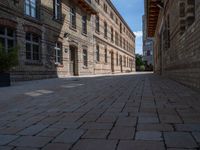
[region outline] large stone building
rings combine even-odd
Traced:
[[[147,24],[148,36],[155,37],[154,62],[155,72],[164,75],[173,79],[181,83],[191,87],[200,88],[200,0],[146,0]]]
[[[143,61],[148,65],[153,65],[153,43],[154,45],[153,41],[153,38],[148,37],[147,32],[147,26],[146,21],[147,17],[146,19],[146,14],[144,14],[142,20],[143,18]]]
[[[127,24],[113,5],[110,0],[0,0],[0,41],[3,46],[8,49],[16,45],[20,46],[19,53],[19,65],[12,70],[12,80],[26,80],[56,77],[61,77],[77,75],[102,74],[110,73],[129,72],[135,70],[135,36]]]

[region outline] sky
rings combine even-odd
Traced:
[[[142,0],[111,0],[120,13],[127,23],[134,33],[135,33],[136,37],[136,53],[142,54],[142,16],[144,13],[144,1]]]

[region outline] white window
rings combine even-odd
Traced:
[[[0,26],[0,46],[2,46],[6,51],[9,50],[9,49],[14,47],[15,43],[15,34],[14,30],[13,30],[9,28]]]
[[[62,51],[61,44],[60,43],[56,43],[54,50],[55,48],[55,63],[57,64],[61,64],[61,57]]]
[[[54,15],[55,19],[58,19],[56,20],[61,19],[61,0],[54,0]]]
[[[36,18],[37,12],[37,7],[36,0],[25,0],[25,14],[32,17]]]

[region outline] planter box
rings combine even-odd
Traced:
[[[6,87],[11,85],[10,78],[10,73],[0,73],[0,87]]]

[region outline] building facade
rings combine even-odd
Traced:
[[[154,63],[153,62],[153,50],[154,46],[153,43],[154,45],[153,40],[153,38],[147,36],[147,28],[146,19],[146,15],[147,14],[143,15],[143,60],[146,64],[147,65],[152,65],[152,67]]]
[[[155,37],[154,56],[154,64],[155,72],[164,75],[173,79],[179,82],[188,86],[200,89],[200,0],[175,0],[177,1],[169,0],[159,0],[155,1],[151,0],[146,0],[147,18],[147,24],[148,36]]]
[[[109,0],[100,1],[96,0],[21,0],[2,0],[0,3],[0,43],[7,49],[14,46],[19,46],[19,65],[12,70],[12,80],[28,80],[45,78],[73,76],[97,74],[113,73],[133,71],[135,70],[134,62],[135,62],[134,50],[135,46],[135,36],[121,16]],[[115,24],[111,17],[110,13],[112,10],[113,18],[117,18],[118,22],[122,24],[125,31],[121,36],[123,36],[126,46],[118,45],[114,43],[120,43],[120,37],[115,38],[117,34],[120,35],[120,24]]]

